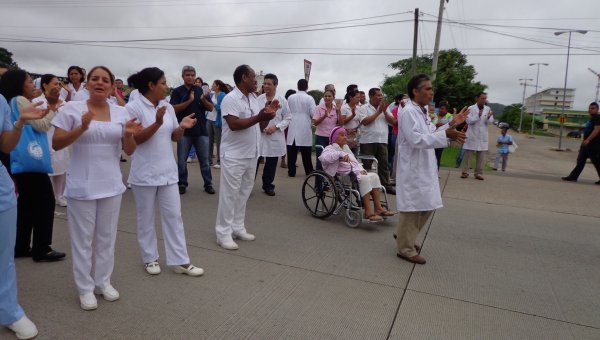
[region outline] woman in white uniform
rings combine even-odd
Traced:
[[[158,261],[159,257],[155,227],[155,204],[159,204],[163,235],[165,243],[167,265],[173,267],[174,272],[194,276],[201,276],[204,270],[191,264],[187,251],[181,211],[177,166],[173,153],[172,142],[179,140],[183,135],[184,129],[193,127],[196,123],[193,113],[178,123],[174,108],[164,99],[168,89],[163,71],[155,67],[146,68],[134,75],[132,80],[142,96],[126,105],[129,115],[141,122],[142,128],[134,137],[138,148],[133,156],[132,165],[128,181],[131,185],[136,204],[137,216],[137,236],[146,271],[150,274],[158,275],[161,271]]]
[[[68,166],[65,196],[68,202],[68,222],[71,241],[74,276],[80,296],[80,307],[85,310],[93,310],[97,308],[97,301],[94,292],[101,293],[106,301],[114,301],[119,298],[119,294],[111,284],[111,276],[114,265],[114,248],[122,194],[126,189],[123,183],[120,168],[121,149],[130,156],[135,151],[136,145],[133,135],[141,129],[135,119],[129,119],[126,108],[109,104],[107,100],[114,84],[114,76],[110,70],[103,66],[96,66],[89,72],[87,82],[90,93],[90,99],[86,101],[71,101],[64,105],[52,122],[55,128],[52,146],[56,151],[72,145],[72,155]]]
[[[51,74],[46,74],[41,77],[41,83],[42,95],[32,100],[33,103],[42,102],[40,108],[50,110],[44,119],[49,126],[47,132],[49,143],[51,145],[55,128],[50,123],[59,110],[65,103],[64,101],[59,98],[61,88],[60,83],[57,77]],[[58,151],[51,149],[51,156],[53,173],[49,174],[53,189],[55,199],[57,204],[63,207],[67,206],[67,202],[64,197],[64,193],[66,180],[66,170],[68,162],[70,156],[68,147]]]
[[[79,101],[86,100],[90,97],[85,83],[84,72],[82,68],[78,66],[70,66],[67,73],[68,83],[62,87],[60,94],[60,99],[66,102],[73,101]]]

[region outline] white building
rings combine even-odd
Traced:
[[[549,88],[534,94],[526,98],[525,105],[525,109],[527,113],[532,113],[535,107],[536,114],[540,113],[544,109],[557,109],[562,110],[563,106],[563,88]],[[565,103],[564,108],[568,110],[573,108],[575,92],[575,88],[567,88],[566,91]]]

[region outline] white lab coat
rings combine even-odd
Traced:
[[[289,125],[287,140],[287,145],[291,145],[295,142],[296,146],[312,146],[312,119],[316,106],[314,99],[304,91],[300,91],[288,97],[288,103],[292,119]]]
[[[286,144],[284,131],[289,125],[292,119],[287,101],[284,96],[277,94],[273,97],[279,101],[280,105],[275,117],[269,121],[268,127],[276,126],[277,130],[273,134],[269,135],[263,132],[261,134],[261,156],[266,157],[279,157],[286,154]],[[267,100],[266,94],[263,94],[257,98],[260,109],[264,108]]]
[[[436,130],[429,117],[418,104],[409,101],[398,116],[399,122],[399,127],[397,140],[398,146],[396,181],[396,194],[398,211],[403,212],[428,211],[443,207],[438,177],[438,172],[434,149],[447,147],[448,143],[445,131],[449,125],[444,125]]]
[[[465,150],[484,151],[488,151],[488,125],[494,122],[493,116],[488,116],[491,110],[488,106],[484,106],[483,111],[481,116],[479,116],[479,109],[476,104],[469,107],[468,115],[465,122],[468,124],[468,128],[466,136],[466,141],[463,147]]]

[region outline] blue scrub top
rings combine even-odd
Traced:
[[[13,181],[10,177],[6,168],[0,163],[0,212],[3,212],[16,206],[17,204]],[[5,98],[0,94],[0,133],[14,129],[10,119],[10,108]]]

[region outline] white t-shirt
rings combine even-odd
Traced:
[[[355,114],[354,118],[350,121],[344,124],[344,128],[349,129],[355,129],[359,127],[360,123],[359,119],[358,118],[358,113],[359,107],[358,105],[355,109]],[[352,111],[350,107],[347,103],[344,103],[341,108],[341,110],[342,116],[347,117],[352,116]]]
[[[89,93],[86,87],[86,83],[81,83],[79,90],[76,90],[72,84],[73,83],[68,83],[66,86],[68,87],[71,93],[71,96],[70,101],[83,101],[89,99]],[[68,95],[68,92],[63,88],[61,88],[60,94],[59,98],[64,101]]]
[[[360,125],[360,144],[375,143],[382,143],[387,144],[388,140],[388,124],[383,113],[381,113],[374,121],[367,125]],[[376,112],[376,108],[369,103],[364,105],[357,109],[357,113],[358,119],[361,122],[366,118]]]
[[[220,150],[220,157],[225,158],[227,157],[236,159],[251,158],[257,158],[260,154],[260,144],[261,136],[259,124],[256,124],[246,129],[236,131],[232,131],[229,127],[225,119],[223,119],[222,132]],[[252,92],[246,97],[237,87],[224,97],[221,104],[221,110],[223,118],[229,115],[244,119],[249,118],[258,114],[260,110],[256,96]]]
[[[131,169],[129,174],[128,183],[140,186],[160,186],[173,184],[178,182],[178,174],[177,165],[174,157],[171,137],[173,133],[179,126],[173,106],[164,100],[160,101],[156,109],[144,96],[140,96],[139,99],[129,103],[125,107],[131,118],[135,118],[141,123],[142,128],[146,128],[156,122],[156,111],[161,107],[165,106],[167,109],[163,118],[163,123],[153,136],[143,143],[137,145],[136,150],[132,157],[132,162]]]
[[[92,200],[110,197],[122,194],[126,189],[122,181],[122,175],[120,169],[120,159],[122,147],[121,140],[128,117],[127,111],[124,107],[109,105],[111,121],[106,122],[93,120],[88,128],[72,145],[71,156],[67,170],[65,197],[80,200]],[[68,132],[81,126],[81,117],[88,109],[86,101],[72,101],[65,104],[51,122],[54,126]]]
[[[132,102],[140,98],[141,95],[140,94],[138,89],[134,89],[134,90],[130,92],[128,99],[128,102]]]

